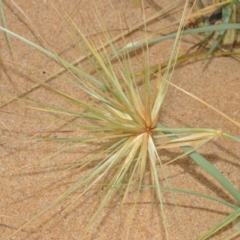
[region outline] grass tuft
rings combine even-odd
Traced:
[[[126,202],[133,187],[136,192],[132,209],[130,222],[136,212],[135,208],[141,196],[142,190],[147,187],[152,191],[153,202],[157,202],[157,206],[164,226],[166,239],[172,239],[168,230],[167,215],[165,209],[163,191],[180,192],[187,194],[198,194],[182,189],[171,188],[166,175],[165,167],[187,155],[225,189],[235,200],[238,204],[234,204],[212,197],[207,197],[213,201],[217,201],[233,209],[235,211],[199,239],[205,239],[240,217],[239,205],[240,201],[240,193],[226,177],[211,163],[197,152],[199,148],[210,142],[223,137],[239,142],[239,138],[217,129],[201,128],[172,128],[164,127],[159,121],[163,104],[170,85],[189,95],[192,95],[171,82],[175,67],[178,62],[179,50],[182,36],[188,34],[233,28],[240,28],[234,24],[228,24],[188,30],[184,30],[187,12],[188,1],[186,1],[178,27],[177,32],[156,39],[148,33],[148,21],[144,15],[144,37],[138,41],[129,43],[126,35],[122,34],[122,44],[120,48],[101,22],[99,21],[104,33],[104,42],[100,37],[96,37],[100,47],[96,46],[76,25],[71,18],[65,19],[75,30],[82,43],[77,45],[84,54],[82,58],[90,68],[89,72],[65,59],[54,52],[42,47],[4,27],[0,27],[0,30],[32,47],[63,67],[69,75],[68,83],[86,97],[75,96],[47,81],[43,81],[37,78],[32,78],[36,83],[65,101],[66,105],[36,101],[24,98],[24,94],[17,98],[12,98],[26,104],[28,110],[54,115],[62,123],[73,127],[80,136],[56,137],[51,135],[27,139],[36,142],[64,143],[69,144],[60,150],[50,154],[39,160],[38,165],[66,152],[81,149],[83,153],[80,159],[70,164],[63,170],[58,173],[57,177],[76,170],[81,176],[71,184],[64,193],[60,194],[49,204],[15,230],[8,238],[15,236],[47,212],[74,195],[72,202],[66,207],[65,211],[73,205],[89,192],[96,191],[90,219],[84,227],[81,238],[84,238],[108,204],[116,197],[122,207]],[[153,72],[150,63],[151,44],[171,38],[174,39],[170,56],[162,72],[162,64],[158,63],[157,70]],[[160,150],[165,150],[179,148],[185,152],[166,163],[162,162]],[[212,108],[232,122],[239,126],[238,122],[233,120],[216,109]],[[144,7],[143,1],[136,1],[143,11]],[[143,64],[135,65],[139,58],[143,59]],[[9,100],[2,107],[13,101]],[[204,194],[199,196],[207,198]],[[52,75],[57,76],[59,72]],[[208,106],[206,102],[201,102]],[[199,100],[196,96],[192,97]],[[167,184],[162,181],[166,180]]]

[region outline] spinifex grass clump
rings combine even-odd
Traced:
[[[191,158],[222,185],[239,204],[240,194],[234,187],[212,164],[195,152],[198,148],[212,140],[223,136],[238,141],[240,140],[219,130],[209,129],[174,128],[176,129],[166,128],[159,123],[159,118],[168,87],[171,82],[171,75],[174,68],[175,52],[178,46],[180,32],[185,23],[181,22],[173,46],[173,50],[164,73],[161,72],[161,63],[155,76],[150,70],[150,50],[147,42],[143,45],[142,52],[134,52],[131,56],[127,50],[119,52],[106,30],[104,35],[109,47],[96,48],[92,42],[77,28],[78,36],[82,41],[80,47],[86,53],[85,57],[88,63],[94,70],[91,74],[72,64],[55,54],[2,27],[0,29],[28,44],[62,65],[71,75],[68,82],[88,96],[87,100],[72,95],[59,89],[50,83],[37,80],[38,83],[73,105],[73,109],[56,104],[52,105],[44,103],[31,101],[23,98],[18,100],[27,103],[30,109],[47,112],[58,115],[60,120],[63,116],[71,116],[77,120],[75,125],[85,136],[63,138],[47,137],[34,139],[38,141],[63,142],[73,144],[55,153],[50,154],[40,161],[41,162],[66,151],[83,149],[85,153],[80,159],[68,167],[63,172],[77,170],[81,176],[60,196],[16,230],[12,235],[17,235],[20,230],[24,229],[36,219],[71,196],[77,194],[74,203],[93,189],[99,193],[95,196],[91,196],[97,204],[88,223],[85,227],[81,237],[91,228],[96,219],[115,195],[123,205],[133,187],[136,191],[135,205],[138,202],[143,186],[153,189],[153,199],[159,203],[157,205],[166,229],[166,238],[171,239],[168,235],[162,190],[194,194],[183,190],[175,189],[163,184],[160,179],[164,179],[164,167],[159,153],[160,149],[181,148],[185,151],[185,155],[190,154]],[[234,220],[240,215],[238,206],[215,198],[214,200],[229,206],[234,210],[232,215],[205,236],[209,236]],[[134,62],[140,55],[144,60],[144,64],[137,67],[145,69],[143,73],[137,76]],[[144,182],[146,174],[150,175],[148,184]],[[128,41],[123,37],[123,46]],[[180,156],[170,162],[178,160]],[[85,48],[81,47],[84,42]],[[147,25],[145,30],[147,36]]]

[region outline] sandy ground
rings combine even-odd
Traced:
[[[0,142],[0,239],[5,239],[25,222],[48,205],[65,191],[69,185],[78,179],[81,174],[75,170],[70,174],[57,175],[61,167],[82,155],[81,149],[59,155],[50,160],[40,161],[46,156],[67,146],[67,143],[56,144],[48,142],[31,142],[32,137],[52,136],[53,129],[70,130],[56,116],[29,108],[31,101],[38,101],[47,103],[66,104],[64,100],[41,87],[35,89],[24,96],[25,101],[17,99],[4,106],[4,104],[34,86],[35,82],[30,78],[45,79],[61,67],[17,39],[12,38],[12,57],[6,43],[5,35],[0,33],[1,46],[0,95],[0,129],[1,133]],[[3,4],[9,29],[59,54],[69,61],[73,61],[82,55],[73,43],[76,36],[64,20],[69,16],[85,35],[98,42],[102,37],[101,29],[94,14],[98,11],[100,20],[112,36],[118,35],[123,30],[142,22],[143,13],[136,5],[136,1],[117,0],[95,1],[91,0],[57,1],[57,12],[49,0],[28,1],[20,0],[16,3],[24,10],[24,14],[10,1]],[[229,57],[217,57],[210,60],[193,62],[176,67],[172,79],[175,84],[192,93],[239,123],[240,119],[240,73],[239,62]],[[156,204],[151,204],[151,195],[149,189],[143,189],[135,214],[131,216],[131,211],[134,201],[135,191],[131,192],[125,205],[121,208],[117,197],[105,208],[87,235],[86,239],[130,239],[166,239],[166,232]],[[186,194],[163,192],[167,232],[170,240],[193,240],[225,218],[233,210],[219,203]],[[45,214],[10,239],[81,239],[83,227],[89,220],[96,193],[90,192],[78,199],[76,194]],[[220,115],[206,106],[174,88],[170,86],[159,120],[163,124],[169,127],[202,127],[219,129],[240,137],[240,127]],[[222,198],[227,201],[234,202],[228,193],[217,183],[187,157],[165,167],[165,172],[170,186],[194,191]],[[201,148],[201,153],[208,159],[233,183],[236,188],[240,188],[239,144],[226,139],[220,138]],[[172,40],[156,45],[150,57],[152,63],[159,59],[163,62],[170,56]],[[52,84],[78,97],[85,98],[84,93],[78,93],[76,89],[68,84],[69,75],[65,74],[50,81]],[[166,19],[160,19],[150,27],[151,32],[167,24],[181,13],[175,13]],[[150,16],[158,12],[152,1],[145,1],[145,16]],[[234,231],[230,226],[211,239],[224,239]],[[163,161],[174,157],[179,151],[161,151]],[[193,39],[187,38],[182,44],[181,50],[184,54],[192,44]],[[168,1],[154,1],[161,7],[168,7]],[[67,136],[78,136],[79,132],[69,132]],[[7,59],[16,62],[13,68]],[[64,210],[73,201],[71,208]],[[56,138],[62,134],[55,132]],[[87,70],[89,66],[81,66]],[[132,37],[138,37],[137,32]]]

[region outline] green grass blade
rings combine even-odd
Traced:
[[[210,201],[214,201],[222,204],[234,210],[238,209],[238,205],[237,207],[236,205],[219,198],[212,196],[204,194],[189,190],[185,189],[181,189],[173,187],[170,187],[160,186],[161,190],[164,191],[171,191],[194,196],[210,200]],[[142,184],[142,188],[156,188],[156,186],[154,185],[148,185]],[[118,187],[122,187],[125,185],[123,184],[119,185],[115,185],[111,186],[116,188]],[[138,187],[138,185],[134,184],[129,185],[131,186]]]
[[[235,220],[240,216],[240,208],[239,208],[236,210],[225,218],[225,219],[212,228],[202,236],[198,239],[200,240],[204,240],[208,238],[226,226],[231,223]]]
[[[58,55],[51,52],[47,50],[23,37],[7,29],[0,26],[0,30],[4,31],[4,32],[9,34],[24,42],[25,43],[30,46],[54,60],[64,66],[65,68],[70,70],[81,75],[87,79],[91,81],[95,84],[101,88],[105,90],[105,85],[103,84],[93,77],[85,72],[74,66],[68,62],[60,58]]]
[[[235,30],[240,29],[240,24],[234,23],[236,24],[232,24],[226,23],[228,24],[223,24],[208,26],[206,26],[198,28],[190,29],[182,31],[182,36],[195,34],[202,33],[218,31],[231,30],[231,29]],[[122,50],[119,50],[119,53],[127,50],[130,51],[143,47],[145,44],[144,38],[142,41],[130,43],[125,46]],[[171,33],[173,34],[168,34],[168,35],[155,38],[148,40],[148,43],[149,45],[157,43],[165,40],[172,39],[176,38],[176,37],[178,33]]]
[[[3,26],[5,29],[8,29],[5,15],[3,5],[3,0],[0,0],[0,13]],[[11,42],[9,33],[5,32],[8,46],[11,53],[13,55]]]
[[[220,30],[219,32],[218,30],[218,35],[217,37],[208,51],[205,57],[205,59],[207,59],[209,55],[213,54],[212,53],[217,47],[223,38],[224,34],[225,36],[226,30]],[[231,5],[233,4],[228,4],[230,5],[227,5],[223,7],[222,8],[223,22],[224,24],[228,24],[229,23],[232,12]]]

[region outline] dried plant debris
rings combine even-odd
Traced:
[[[240,23],[240,1],[238,0],[227,1],[215,0],[195,0],[197,1],[192,0],[191,2],[193,5],[193,12],[199,12],[199,17],[196,18],[196,24],[199,26],[204,26],[217,24],[221,24]],[[227,30],[219,31],[217,38],[223,46],[228,46],[232,47],[235,45],[240,43],[240,31],[236,29]],[[213,33],[208,37],[208,38],[212,37]]]

